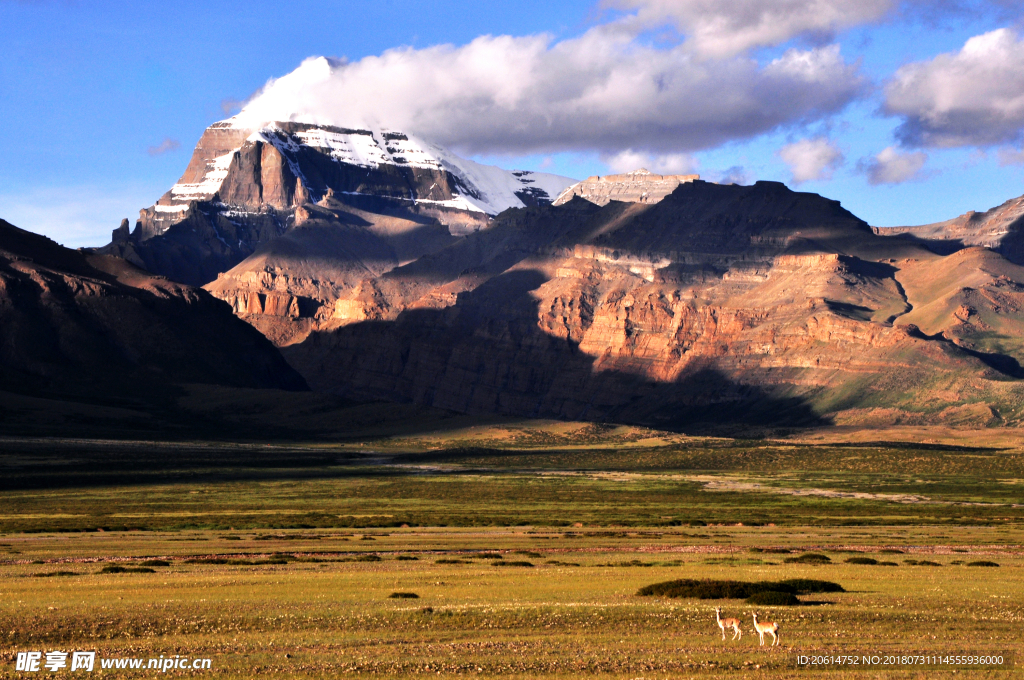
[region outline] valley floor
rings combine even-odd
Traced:
[[[1014,440],[886,444],[847,441],[731,440],[571,423],[499,423],[428,434],[370,438],[342,445],[5,439],[0,450],[0,677],[30,677],[14,671],[18,652],[97,651],[97,659],[210,658],[210,670],[168,670],[174,677],[373,677],[630,678],[725,677],[1020,677],[1024,607],[1024,508],[1020,492],[1024,461]],[[775,581],[797,578],[836,581],[845,591],[802,595],[800,607],[756,607],[764,619],[780,623],[781,646],[761,648],[744,600],[667,599],[636,594],[645,585],[676,579]],[[809,670],[797,666],[797,656],[994,654],[1007,662],[1001,669],[907,668]],[[713,607],[742,620],[743,639],[722,642]],[[153,677],[152,670],[103,670],[103,677]],[[77,676],[66,668],[52,677]]]

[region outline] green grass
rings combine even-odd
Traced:
[[[1,539],[22,552],[0,566],[0,657],[31,649],[96,649],[101,657],[180,655],[212,658],[216,677],[408,677],[419,676],[505,678],[736,676],[758,664],[773,677],[804,678],[820,674],[792,668],[795,653],[995,651],[1020,654],[1024,648],[1018,629],[1024,613],[1021,585],[1024,562],[1019,547],[992,548],[990,539],[999,529],[988,527],[858,529],[718,527],[711,547],[677,529],[638,542],[614,530],[588,532],[586,539],[549,539],[545,552],[580,566],[537,564],[531,569],[495,569],[487,562],[437,563],[486,548],[507,553],[529,549],[531,528],[396,529],[373,545],[384,558],[375,562],[340,561],[360,554],[341,531],[299,532],[307,538],[249,543],[221,539],[216,531],[177,533],[8,534]],[[812,579],[840,583],[846,591],[801,596],[805,607],[758,606],[760,617],[782,625],[782,646],[772,650],[758,647],[750,619],[751,606],[738,598],[716,601],[638,597],[635,592],[645,584],[676,579],[710,579],[752,582]],[[897,546],[915,557],[949,555],[954,544],[969,561],[998,558],[1000,569],[898,567],[884,570],[863,565],[707,564],[700,559],[705,554],[749,555],[749,548],[787,542],[800,551],[818,550],[823,544],[877,555],[881,545]],[[171,563],[155,573],[98,573],[83,559],[135,563],[155,557]],[[722,643],[711,605],[742,621],[743,640]],[[651,549],[679,558],[675,565],[625,569],[597,565],[645,558]],[[45,570],[87,569],[75,578],[24,578],[42,570],[30,561],[45,561]],[[220,563],[215,560],[244,548],[253,564]],[[278,552],[290,556],[281,564],[256,563]],[[415,553],[432,558],[401,562],[396,556]],[[867,677],[858,671],[828,677]],[[416,593],[414,602],[391,593]],[[301,561],[314,555],[326,561]]]

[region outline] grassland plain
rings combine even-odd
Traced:
[[[981,435],[977,441],[943,435],[929,443],[880,443],[866,439],[813,441],[814,433],[787,440],[734,440],[590,425],[501,423],[458,430],[344,442],[291,444],[5,439],[0,455],[0,677],[13,677],[16,651],[96,650],[101,657],[211,657],[212,671],[171,671],[167,674],[234,678],[363,676],[676,678],[697,675],[744,677],[1021,677],[1024,577],[1024,458],[1014,437]],[[763,618],[781,623],[781,647],[759,648],[745,602],[639,597],[636,590],[654,582],[686,578],[754,581],[811,578],[839,582],[847,592],[801,596],[803,607],[758,607]],[[850,653],[993,652],[1015,656],[1015,670],[813,671],[794,667],[795,656]],[[712,607],[743,620],[743,640],[722,643]],[[785,562],[810,550],[829,558],[821,564]],[[152,569],[146,572],[101,573],[109,566]],[[123,670],[104,676],[149,677],[145,671]],[[967,566],[976,561],[996,562],[998,567]]]

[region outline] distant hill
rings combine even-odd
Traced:
[[[966,247],[979,246],[994,250],[1016,264],[1024,264],[1024,196],[1008,200],[999,206],[982,213],[971,211],[953,219],[927,225],[896,227],[875,227],[875,233],[885,236],[898,236],[922,241],[938,253],[949,253]]]

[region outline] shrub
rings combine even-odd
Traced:
[[[904,554],[905,551],[898,549],[882,549],[877,552],[884,554]]]
[[[845,592],[841,585],[832,582],[809,579],[795,579],[784,581],[752,582],[684,579],[653,584],[640,589],[636,594],[640,596],[659,596],[675,598],[716,599],[745,599],[762,592],[777,592],[788,593],[792,595],[823,592]]]
[[[745,600],[750,604],[770,606],[791,606],[801,604],[800,600],[790,592],[772,591],[756,592]]]
[[[973,567],[997,567],[1001,566],[997,563],[992,561],[981,560],[981,561],[968,562],[966,566]]]
[[[509,566],[528,567],[532,567],[535,565],[528,561],[495,561],[491,563],[494,566]]]
[[[54,572],[48,572],[34,573],[30,576],[35,577],[64,577],[77,576],[81,574],[75,572],[58,570]]]
[[[449,559],[445,558],[443,559],[439,559],[435,561],[435,564],[470,564],[473,563],[467,560],[453,559]]]
[[[879,561],[872,558],[866,557],[852,557],[845,560],[845,562],[849,564],[864,565],[877,565]]]
[[[388,597],[392,599],[417,599],[419,598],[418,594],[411,592],[392,592]]]
[[[786,558],[782,561],[786,563],[809,564],[823,564],[830,563],[831,559],[827,556],[819,553],[805,553],[796,557]]]
[[[101,569],[99,573],[155,573],[155,569],[144,567],[126,567],[115,565],[107,565]]]
[[[527,557],[534,558],[540,558],[544,556],[542,554],[534,551],[523,550],[519,550],[514,553]]]
[[[472,555],[469,555],[469,557],[479,559],[503,559],[503,557],[500,553],[494,552],[485,552]]]
[[[375,554],[366,554],[355,557],[353,561],[360,562],[378,562],[383,561],[381,557]]]
[[[146,560],[140,563],[140,566],[149,567],[163,567],[170,566],[170,562],[164,560],[152,559],[150,560]]]
[[[399,555],[396,559],[400,561],[406,561],[419,560],[419,558],[415,556],[407,555]]]
[[[891,561],[879,561],[878,564],[880,566],[899,566],[898,563]]]
[[[794,552],[792,549],[782,548],[762,548],[754,547],[750,548],[750,552],[754,553],[775,554],[790,554]]]
[[[933,561],[923,560],[907,559],[909,560],[904,560],[905,564],[916,566],[941,566],[941,564]]]
[[[785,580],[778,582],[781,584],[792,588],[794,593],[799,595],[813,593],[846,592],[844,588],[838,583],[823,580],[798,578]]]

